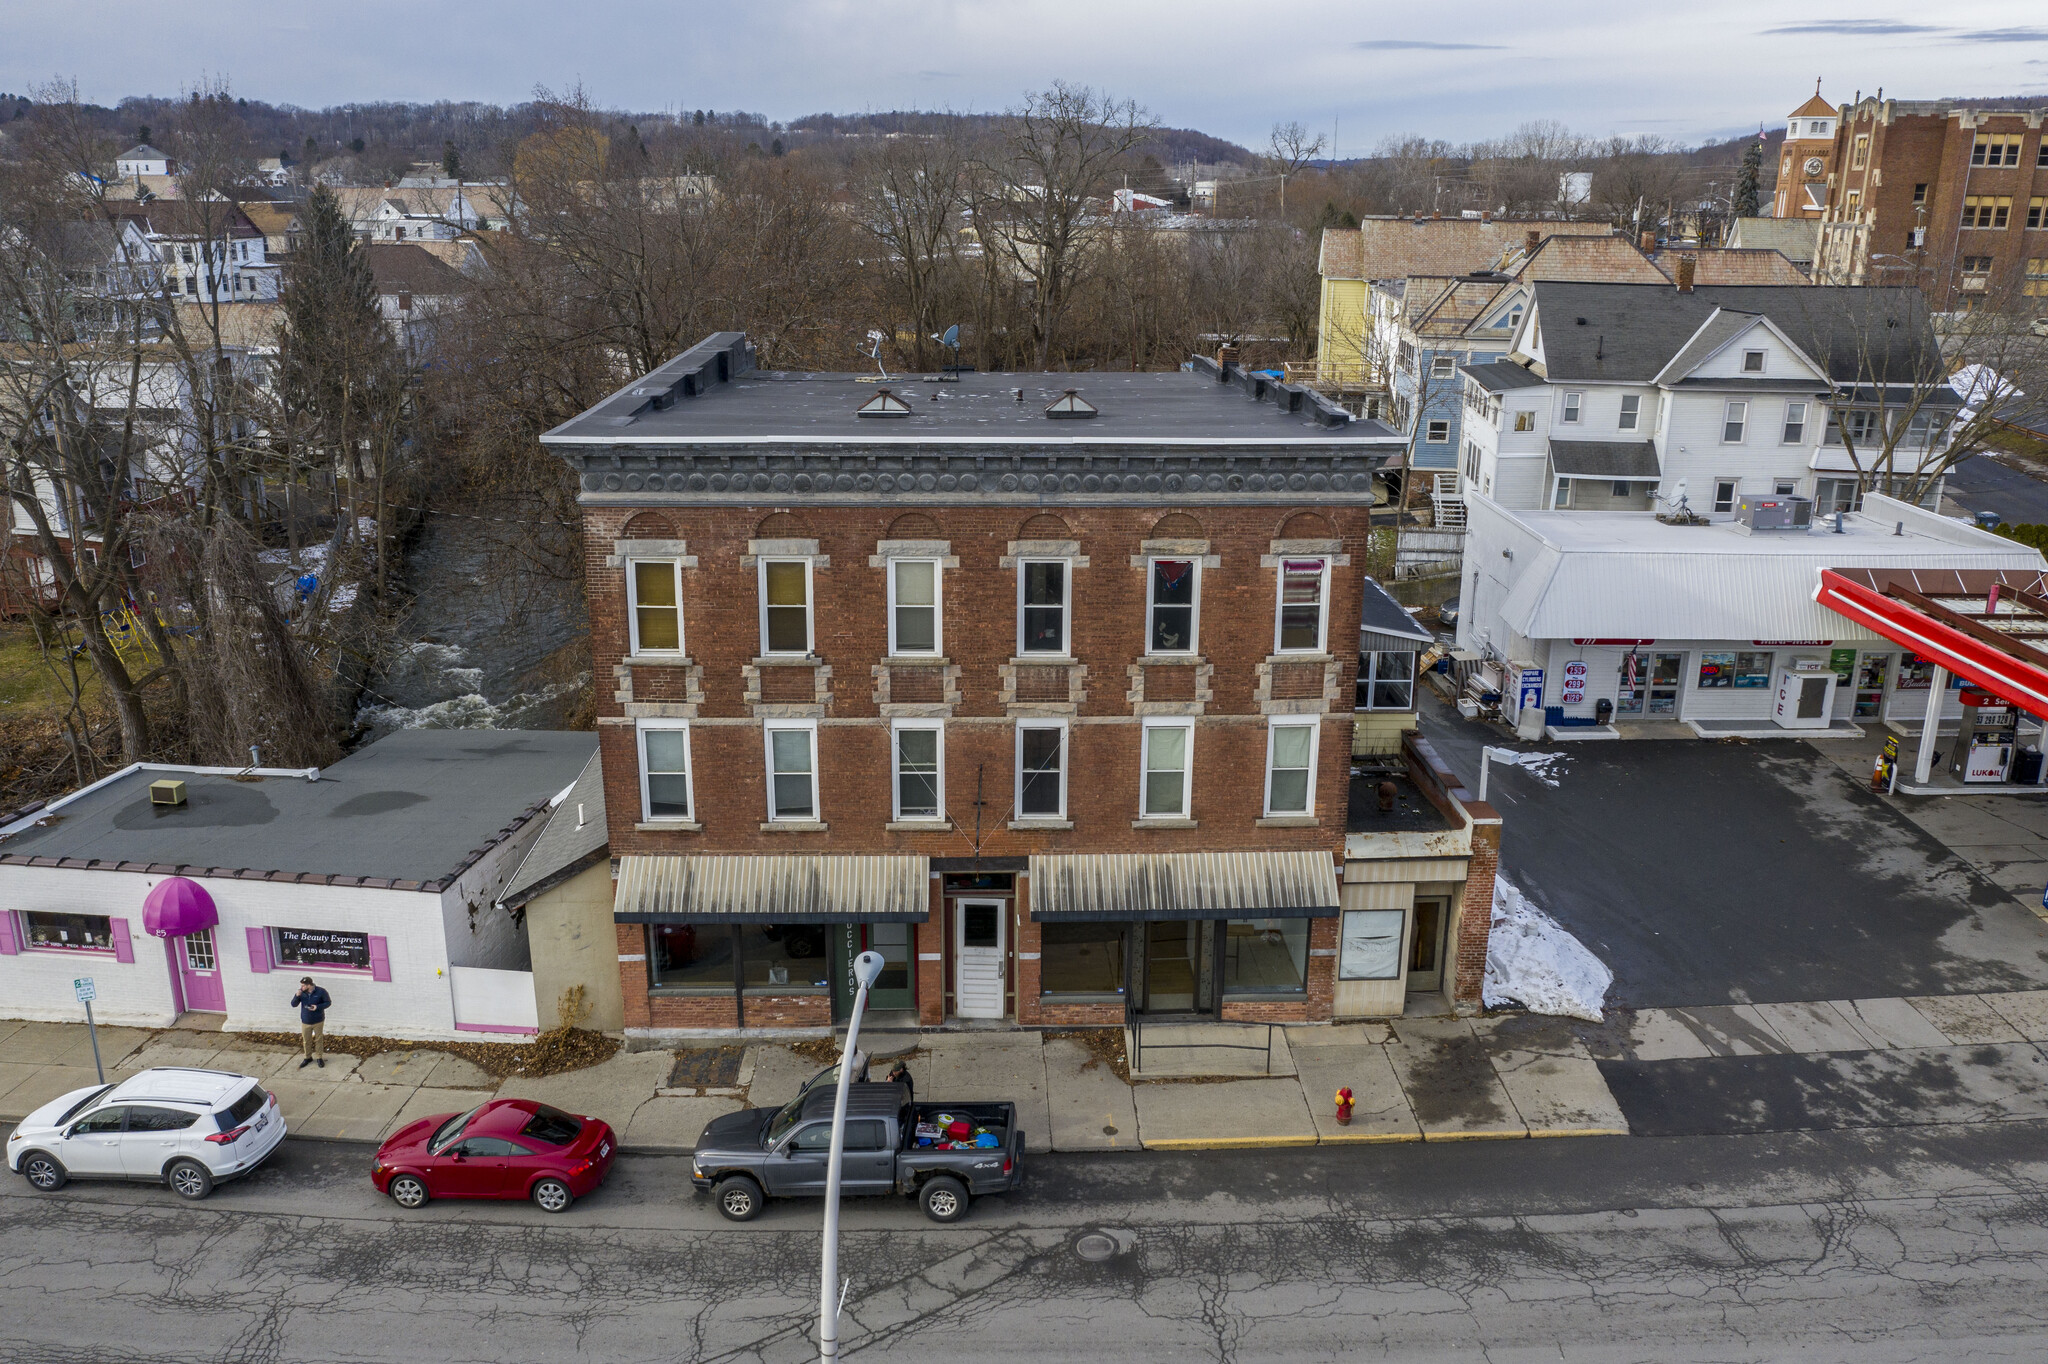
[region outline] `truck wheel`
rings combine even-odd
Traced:
[[[740,1222],[751,1220],[759,1215],[765,1204],[765,1198],[758,1184],[745,1176],[732,1176],[720,1181],[714,1188],[714,1199],[721,1214],[729,1220]]]
[[[927,1182],[920,1192],[920,1202],[926,1216],[935,1222],[950,1223],[960,1220],[966,1215],[969,1204],[968,1190],[960,1180],[951,1176],[938,1176]]]

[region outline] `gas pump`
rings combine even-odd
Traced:
[[[2017,712],[2014,706],[2002,698],[1977,688],[1964,688],[1960,696],[1962,711],[1961,722],[1950,765],[1950,772],[1966,783],[2001,783],[2006,781],[2011,770],[2016,745]]]

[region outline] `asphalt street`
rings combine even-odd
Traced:
[[[1945,487],[1947,495],[1972,512],[1987,510],[1996,512],[2007,522],[2017,524],[2048,523],[2048,483],[2027,473],[1986,456],[1979,456],[1963,461],[1948,477]]]
[[[1632,1008],[1887,997],[2041,988],[2048,983],[2048,925],[1801,740],[1717,743],[1694,740],[1524,744],[1509,742],[1497,728],[1466,720],[1427,691],[1421,709],[1422,733],[1475,789],[1481,744],[1564,754],[1552,785],[1514,766],[1492,766],[1490,795],[1504,816],[1501,865],[1508,878],[1602,958],[1616,974],[1607,1003]]]
[[[1711,1361],[2042,1358],[2048,1340],[2048,1125],[2003,1125],[1701,1138],[1615,1138],[1036,1159],[1026,1191],[977,1204],[966,1224],[939,1229],[897,1200],[849,1206],[843,1263],[850,1278],[846,1357],[969,1364],[1018,1357],[1129,1360]],[[729,1226],[687,1192],[681,1159],[623,1158],[605,1189],[556,1218],[524,1205],[435,1204],[409,1215],[369,1191],[366,1147],[293,1141],[258,1175],[191,1206],[152,1186],[80,1185],[43,1197],[11,1177],[0,1183],[0,1354],[14,1364],[120,1359],[136,1364],[804,1360],[816,1299],[818,1205],[774,1206],[756,1223]]]

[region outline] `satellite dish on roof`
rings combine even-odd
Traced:
[[[952,382],[958,382],[959,339],[960,325],[953,324],[942,334],[930,334],[930,340],[953,352],[953,364],[945,367],[952,372]]]
[[[877,329],[869,329],[866,334],[869,345],[868,349],[859,352],[875,362],[883,380],[888,380],[886,369],[879,357],[886,334]]]

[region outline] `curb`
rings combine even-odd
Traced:
[[[1252,1138],[1187,1138],[1148,1140],[1140,1138],[1140,1148],[1148,1150],[1223,1150],[1313,1146],[1319,1143],[1315,1134],[1301,1137]]]

